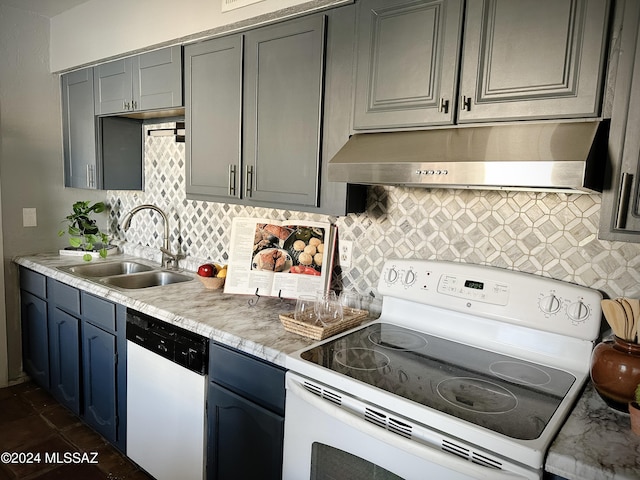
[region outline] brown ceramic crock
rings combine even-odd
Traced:
[[[616,335],[598,344],[592,352],[590,373],[592,381],[596,390],[601,397],[610,407],[628,414],[628,403],[634,400],[635,387],[640,383],[640,344],[625,341]]]

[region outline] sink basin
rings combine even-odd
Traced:
[[[98,263],[94,264],[78,265],[70,267],[61,267],[61,269],[73,274],[85,277],[104,277],[116,275],[130,274],[132,273],[150,271],[154,269],[153,267],[139,263],[130,261],[122,261],[118,262]]]
[[[160,286],[189,281],[194,280],[192,277],[176,272],[160,270],[138,273],[134,273],[127,275],[123,275],[101,278],[100,281],[111,286],[127,289],[137,289]]]

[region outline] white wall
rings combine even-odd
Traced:
[[[215,35],[232,28],[236,28],[323,8],[344,3],[353,3],[353,0],[265,0],[225,13],[221,12],[221,0],[91,0],[51,19],[50,71],[57,72],[84,65],[95,63],[108,58],[134,52],[154,46],[161,46],[199,37]]]
[[[7,368],[9,381],[18,379],[21,373],[21,347],[18,270],[11,260],[15,255],[57,250],[66,241],[57,236],[62,220],[71,210],[72,203],[77,200],[93,200],[104,197],[104,193],[65,189],[63,185],[63,172],[59,75],[49,73],[49,19],[0,4],[0,118],[0,185],[2,213],[2,234],[5,288],[1,291],[6,296],[0,299],[0,386]],[[22,211],[23,207],[36,208],[38,227],[22,227]],[[6,343],[2,337],[5,329],[7,337]],[[3,313],[6,301],[6,317]]]

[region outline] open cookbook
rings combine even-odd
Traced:
[[[314,294],[319,290],[326,290],[330,285],[336,241],[335,226],[329,223],[295,220],[280,222],[269,219],[260,219],[235,217],[232,224],[227,275],[224,289],[224,293],[247,294],[288,298],[295,298],[303,294]]]

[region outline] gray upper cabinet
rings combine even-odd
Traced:
[[[184,50],[186,153],[186,189],[188,198],[239,204],[336,214],[363,210],[366,193],[362,187],[327,181],[322,164],[346,142],[349,131],[355,18],[353,7],[279,23],[246,32],[186,46]],[[330,105],[329,111],[323,111],[324,104]],[[325,84],[325,77],[330,79],[331,85]],[[329,65],[325,73],[325,59]]]
[[[591,117],[600,115],[601,94],[608,30],[609,0],[467,0],[464,5],[460,0],[364,0],[359,3],[358,39],[354,129],[400,128],[470,122],[534,119]]]
[[[114,117],[97,117],[94,113],[94,68],[88,68],[63,75],[61,79],[62,91],[63,137],[65,186],[84,189],[141,190],[143,174],[142,161],[142,120]]]
[[[88,68],[66,74],[61,77],[62,89],[63,139],[65,174],[65,186],[77,188],[94,189],[99,185],[96,150],[96,121],[94,112],[93,69]]]
[[[459,122],[569,117],[594,117],[600,113],[601,90],[607,41],[609,1],[605,0],[467,0],[461,73]]]
[[[244,184],[244,193],[246,197],[255,201],[308,206],[318,206],[319,196],[320,142],[324,60],[325,16],[318,15],[251,31],[246,36],[243,136]]]
[[[360,2],[358,6],[358,44],[354,123],[354,128],[389,128],[401,126],[438,125],[453,123],[462,17],[462,0],[373,0]]]
[[[239,177],[241,169],[241,120],[242,98],[242,35],[234,35],[191,45],[185,47],[185,127],[187,132],[186,139],[186,191],[188,195],[214,196],[228,201],[240,199]]]
[[[141,54],[136,56],[112,61],[95,67],[95,109],[96,115],[104,115],[178,107],[182,106],[182,50],[180,46],[174,46]]]
[[[603,192],[598,237],[602,239],[633,242],[640,242],[640,136],[637,129],[640,124],[640,35],[640,3],[635,0],[617,2],[618,16],[624,19],[622,31],[616,42],[617,66],[614,76],[615,81],[609,140],[609,149],[610,171],[604,182],[609,186]]]

